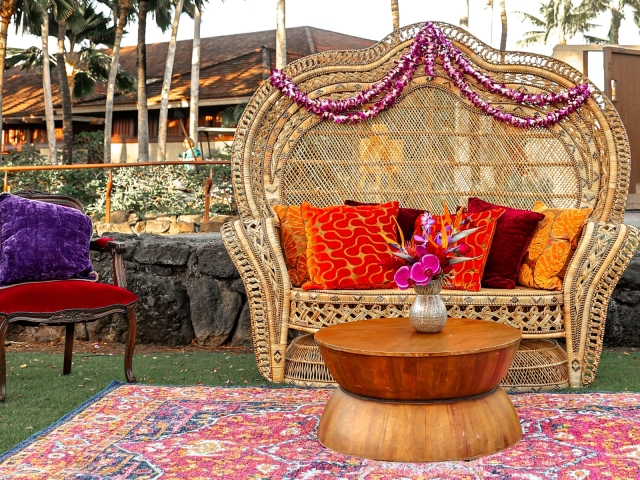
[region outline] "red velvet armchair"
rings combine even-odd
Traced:
[[[137,296],[126,289],[126,282],[122,257],[124,250],[124,244],[108,238],[100,238],[90,242],[90,249],[96,251],[110,253],[112,258],[114,285],[95,282],[72,280],[66,280],[20,284],[0,290],[0,402],[4,401],[6,394],[6,368],[5,341],[7,328],[10,323],[25,324],[41,324],[66,327],[63,374],[67,376],[71,371],[73,342],[76,323],[91,322],[115,313],[125,313],[128,323],[128,337],[125,350],[124,365],[126,381],[131,383],[136,381],[132,368],[132,358],[134,350],[136,334],[136,319],[135,310],[138,300]],[[82,205],[73,198],[36,192],[18,192],[17,195],[34,200],[60,204],[83,211]]]

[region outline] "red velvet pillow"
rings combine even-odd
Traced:
[[[521,210],[507,207],[501,207],[505,208],[505,213],[498,219],[496,229],[489,253],[482,280],[482,287],[486,288],[515,289],[519,268],[528,246],[540,221],[545,218],[543,214],[525,210]],[[468,209],[470,213],[484,211],[500,207],[477,198],[470,198],[468,202]]]
[[[404,236],[405,241],[409,241],[413,236],[415,222],[418,217],[424,213],[424,210],[400,207],[398,211],[397,220],[399,226]],[[380,205],[376,203],[366,203],[349,200],[345,200],[343,204],[350,206],[369,206]]]

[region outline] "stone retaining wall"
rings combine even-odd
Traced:
[[[158,235],[108,234],[126,243],[125,265],[128,287],[140,297],[138,313],[138,343],[153,343],[174,346],[195,343],[214,347],[224,344],[251,346],[251,337],[248,307],[243,285],[233,264],[224,247],[219,234],[162,236]],[[610,302],[604,342],[607,347],[640,347],[640,255],[636,254],[617,287]],[[87,340],[124,342],[126,335],[126,320],[115,314],[113,319],[105,319],[77,327],[76,336]],[[9,327],[9,340],[36,342],[48,341],[64,337],[63,327],[24,327],[13,325]],[[112,282],[110,256],[92,252],[92,261],[103,282]]]
[[[124,257],[128,288],[138,295],[140,301],[137,309],[138,325],[137,343],[153,343],[174,346],[195,343],[208,346],[218,346],[224,344],[251,346],[251,340],[248,306],[243,285],[234,266],[223,245],[219,234],[185,235],[176,236],[141,235],[110,233],[111,237],[125,242],[126,250]],[[112,317],[77,326],[75,337],[88,340],[125,342],[127,326],[125,318],[119,314]],[[63,327],[29,327],[10,325],[8,335],[9,340],[32,342],[50,341],[63,337]],[[92,252],[92,262],[102,282],[112,283],[111,258],[109,254]]]
[[[609,304],[607,322],[605,328],[604,343],[605,347],[633,347],[640,348],[640,253],[636,253],[615,289]]]

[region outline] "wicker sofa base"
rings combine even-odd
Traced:
[[[523,339],[511,367],[501,384],[504,389],[510,392],[528,392],[549,391],[563,389],[569,386],[568,379],[567,356],[565,351],[555,340],[541,339]],[[324,363],[312,332],[295,338],[288,347],[286,353],[285,382],[300,386],[310,387],[337,386]]]

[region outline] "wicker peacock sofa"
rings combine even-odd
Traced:
[[[517,208],[531,208],[536,199],[558,208],[585,207],[594,208],[565,276],[563,292],[518,288],[514,290],[442,291],[450,316],[501,322],[521,329],[525,340],[503,385],[510,390],[539,390],[586,386],[594,380],[601,352],[609,296],[638,246],[638,230],[622,224],[628,189],[630,157],[626,132],[612,103],[593,85],[591,99],[573,114],[553,126],[519,129],[493,119],[474,107],[459,92],[438,65],[435,78],[429,79],[420,68],[396,104],[374,119],[358,124],[337,124],[321,120],[295,104],[267,81],[256,91],[237,128],[233,150],[232,171],[236,199],[241,219],[223,228],[222,237],[244,283],[250,308],[254,348],[260,373],[271,381],[307,385],[326,385],[333,381],[313,340],[313,332],[327,325],[374,318],[406,316],[414,296],[398,290],[306,291],[291,286],[280,243],[278,219],[271,205],[294,205],[306,201],[318,206],[341,204],[346,198],[365,202],[400,201],[402,206],[440,211],[444,199],[450,205],[464,205],[470,195]],[[410,45],[421,24],[406,27],[366,50],[326,52],[305,57],[288,65],[284,70],[301,89],[314,97],[344,98],[381,79]],[[447,24],[436,24],[476,68],[508,86],[528,92],[552,92],[590,81],[567,64],[546,56],[493,50],[463,30]],[[533,116],[537,110],[496,98],[477,85],[473,86],[484,98],[500,104],[505,111]]]

